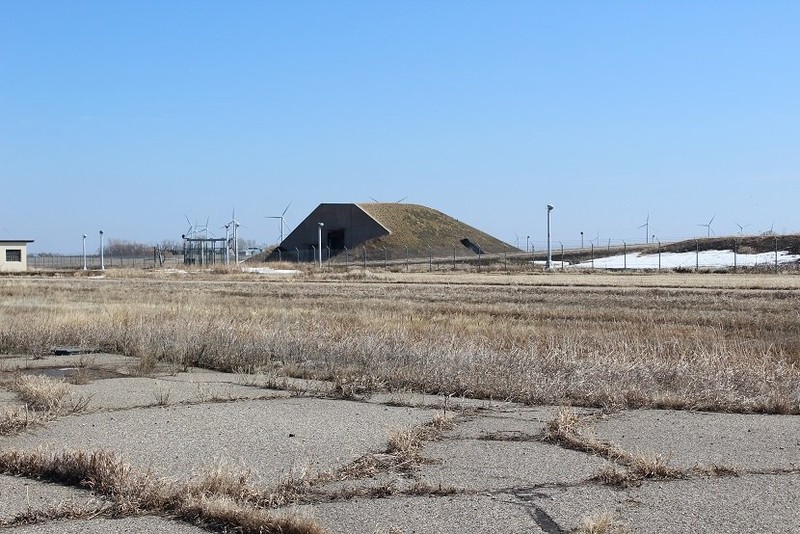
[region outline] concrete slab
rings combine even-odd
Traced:
[[[215,400],[250,399],[281,396],[288,397],[288,393],[243,386],[228,382],[219,382],[202,378],[197,381],[183,379],[175,380],[171,377],[149,378],[130,377],[94,381],[85,385],[74,385],[70,387],[74,394],[92,397],[88,406],[89,410],[113,410],[158,405],[169,405],[182,403],[205,402]]]
[[[0,358],[0,369],[5,371],[38,369],[47,368],[57,368],[78,367],[83,365],[100,369],[112,370],[124,374],[130,374],[140,361],[138,358],[106,353],[56,356],[52,355],[34,358],[22,355],[8,356]]]
[[[8,532],[15,534],[37,534],[41,533],[54,534],[148,534],[156,532],[161,532],[173,534],[193,534],[208,533],[209,531],[183,522],[175,521],[159,517],[146,516],[133,518],[111,519],[98,518],[89,520],[73,520],[55,521],[34,525],[21,526],[9,529]]]
[[[422,467],[419,472],[420,478],[427,483],[436,485],[440,484],[478,491],[499,490],[512,487],[560,483],[573,483],[590,478],[604,465],[604,461],[596,457],[552,445],[534,442],[468,440],[446,441],[429,443],[424,450],[424,457],[438,459],[439,463]]]
[[[655,410],[634,410],[613,415],[595,425],[597,438],[615,443],[632,453],[641,452],[672,454],[671,464],[677,467],[689,468],[697,464],[720,464],[749,469],[800,468],[800,416],[747,414],[732,414]]]
[[[383,392],[375,393],[368,397],[367,401],[372,402],[393,405],[434,407],[448,412],[457,413],[465,409],[491,410],[514,405],[483,399],[474,399],[463,397],[436,395],[404,391],[396,391],[392,392]]]
[[[389,431],[426,422],[433,417],[433,410],[381,406],[364,403],[305,398],[266,400],[161,407],[113,412],[100,412],[60,419],[23,435],[0,437],[0,447],[30,449],[42,445],[54,449],[110,449],[122,454],[126,461],[139,468],[152,467],[157,474],[168,476],[186,476],[219,458],[262,475],[266,483],[272,484],[293,467],[303,468],[313,461],[321,471],[348,463],[368,452],[385,450]]]
[[[529,438],[543,433],[547,422],[553,418],[556,413],[557,409],[552,407],[517,407],[496,408],[488,410],[482,410],[479,415],[460,422],[455,429],[447,433],[448,438],[463,439],[478,439],[493,438],[497,440],[507,439],[508,440]]]
[[[542,510],[564,531],[578,528],[584,518],[596,517],[603,513],[610,513],[628,527],[631,532],[659,534],[665,532],[676,534],[702,532],[706,533],[755,532],[800,533],[800,474],[785,475],[748,475],[730,478],[702,478],[686,480],[658,482],[645,482],[641,487],[621,490],[595,485],[566,488],[536,489],[527,497],[520,495],[531,506]]]
[[[434,497],[396,497],[384,499],[356,499],[348,501],[313,505],[311,515],[331,534],[385,534],[397,532],[420,534],[447,534],[455,532],[463,534],[481,534],[492,532],[536,534],[544,531],[538,528],[525,508],[504,501],[492,496],[470,496]]]
[[[69,501],[81,504],[86,504],[94,499],[90,492],[53,484],[49,484],[30,479],[0,475],[0,520],[8,520],[30,509],[41,509],[57,505],[65,501]]]

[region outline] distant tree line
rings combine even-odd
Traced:
[[[155,245],[120,239],[110,239],[105,246],[105,252],[107,255],[121,257],[136,257],[153,256],[154,248],[158,247],[162,253],[175,254],[182,253],[182,246],[179,242],[172,240],[164,240],[159,244]]]

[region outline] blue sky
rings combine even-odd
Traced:
[[[292,228],[319,203],[401,199],[434,207],[509,242],[545,241],[545,204],[553,203],[553,238],[569,245],[584,239],[643,241],[646,215],[661,241],[704,235],[702,224],[713,216],[716,235],[757,232],[800,232],[800,69],[796,68],[800,51],[800,2],[679,1],[659,2],[411,1],[196,2],[115,2],[4,2],[0,17],[0,238],[35,238],[31,252],[80,252],[82,233],[151,243],[178,238],[187,228],[186,218],[205,223],[220,236],[235,207],[244,237],[262,243],[278,242],[279,223],[264,216],[278,214],[291,202],[286,220]]]

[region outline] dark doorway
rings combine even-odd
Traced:
[[[344,229],[339,229],[341,230],[329,231],[327,235],[327,245],[333,250],[343,250],[345,246],[345,234]]]

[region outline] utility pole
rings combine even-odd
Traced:
[[[319,261],[319,265],[318,263],[320,270],[322,267],[322,229],[324,225],[324,223],[322,222],[318,222],[318,237]]]
[[[549,204],[546,206],[547,210],[547,249],[546,268],[548,271],[551,267],[552,260],[551,239],[551,212],[555,207]]]
[[[100,265],[101,270],[105,270],[104,261],[104,248],[103,239],[104,233],[101,229],[99,232],[100,240],[100,251],[101,267]]]
[[[83,242],[83,255],[82,253],[83,261],[83,270],[87,270],[87,266],[86,247],[86,242],[87,234],[82,234]]]

